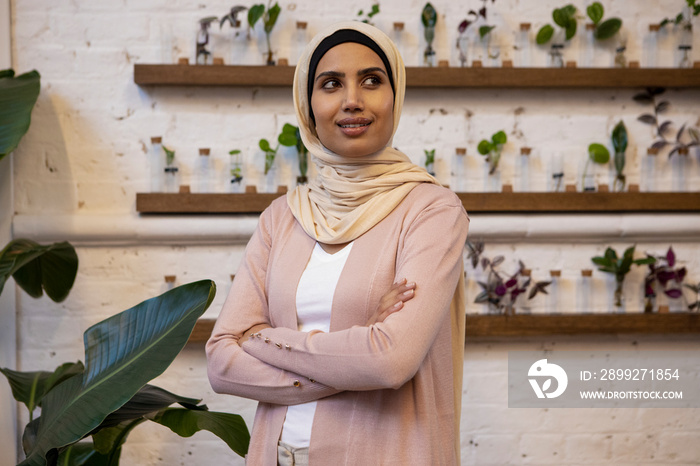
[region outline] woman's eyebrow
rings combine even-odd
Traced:
[[[370,73],[378,72],[383,74],[386,76],[387,74],[382,68],[378,67],[370,67],[368,68],[362,69],[357,72],[357,76],[364,75]]]
[[[319,73],[317,77],[315,78],[315,82],[324,77],[328,77],[343,78],[345,77],[345,73],[334,71],[325,71],[320,73]]]

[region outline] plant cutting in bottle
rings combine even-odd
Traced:
[[[425,165],[426,171],[433,176],[435,176],[434,168],[435,154],[435,149],[428,150],[426,149],[425,148],[424,152],[426,156]]]
[[[619,257],[615,250],[610,247],[607,248],[603,256],[596,256],[592,258],[592,262],[598,266],[598,270],[607,273],[613,274],[615,277],[616,285],[614,293],[614,304],[618,307],[622,307],[623,291],[623,285],[625,277],[630,271],[632,265],[645,265],[653,263],[657,260],[652,257],[648,257],[641,259],[634,259],[635,246],[631,246],[624,251],[623,255]]]
[[[654,300],[657,296],[657,287],[665,295],[672,299],[677,299],[683,296],[682,291],[682,283],[687,273],[686,267],[676,268],[676,257],[672,247],[670,247],[665,255],[654,256],[647,253],[647,257],[654,260],[648,264],[648,271],[644,281],[645,305],[644,311],[648,313],[653,311],[653,304]]]
[[[487,303],[499,311],[508,314],[514,314],[514,305],[519,295],[525,293],[531,284],[531,277],[525,277],[523,272],[526,268],[522,261],[518,261],[519,266],[517,271],[506,279],[497,268],[504,262],[505,258],[501,255],[497,256],[492,259],[483,256],[484,248],[484,242],[480,240],[475,243],[466,242],[469,252],[468,259],[475,270],[480,264],[483,271],[488,271],[487,282],[477,282],[482,287],[482,291],[475,299],[474,303]],[[532,299],[539,293],[547,294],[546,288],[552,281],[539,281],[531,286],[528,296],[528,300]]]
[[[623,172],[625,166],[626,160],[625,152],[628,145],[628,141],[627,130],[622,120],[615,127],[612,132],[611,137],[612,144],[615,152],[613,159],[613,162],[616,173],[616,175],[614,183],[615,191],[620,192],[624,190],[626,183],[626,177]]]
[[[197,33],[196,40],[196,59],[197,63],[206,64],[212,53],[206,48],[209,43],[209,29],[212,23],[219,20],[216,16],[210,16],[199,19],[200,28]]]
[[[435,51],[431,46],[435,36],[435,28],[437,21],[437,12],[429,1],[423,8],[421,16],[421,20],[424,27],[424,37],[427,43],[424,53],[424,64],[431,67],[434,63]]]
[[[263,27],[266,36],[267,52],[266,51],[267,57],[266,61],[267,65],[274,65],[273,53],[271,48],[270,37],[272,31],[275,25],[281,10],[280,6],[276,1],[273,6],[271,0],[268,3],[267,7],[263,4],[257,4],[251,7],[248,12],[248,23],[250,28],[253,29],[258,20],[262,18]]]
[[[240,23],[238,19],[238,14],[248,9],[246,6],[237,5],[232,7],[231,7],[230,11],[219,20],[220,28],[221,30],[224,25],[228,22],[232,28],[238,28]]]
[[[659,24],[660,27],[664,27],[669,24],[673,24],[675,27],[679,26],[688,30],[692,30],[692,17],[700,15],[700,3],[696,0],[686,0],[688,8],[680,12],[673,18],[664,18]]]
[[[667,135],[671,132],[672,121],[668,120],[661,122],[660,114],[664,113],[670,108],[670,102],[666,100],[657,103],[657,97],[665,92],[665,88],[647,88],[645,92],[637,94],[632,98],[638,103],[653,106],[653,114],[647,113],[640,115],[637,119],[643,123],[654,126],[657,139],[650,147],[653,149],[660,150],[668,146],[672,146],[668,156],[671,157],[681,149],[687,149],[691,147],[700,145],[700,131],[696,128],[683,124],[678,132],[676,132],[675,141],[667,139]],[[685,133],[688,137],[683,137]]]
[[[466,35],[466,32],[469,26],[477,20],[479,16],[477,12],[471,9],[468,13],[467,18],[462,21],[458,26],[459,35],[456,41],[456,46],[459,52],[459,58],[462,67],[466,66],[468,57],[468,39]]]
[[[569,40],[575,36],[577,29],[577,10],[575,6],[571,4],[568,4],[561,8],[557,8],[553,10],[552,16],[554,23],[562,29],[565,35],[565,40]],[[549,42],[554,35],[555,29],[551,24],[546,24],[540,28],[536,36],[536,43],[539,45],[543,45]]]
[[[480,154],[486,156],[486,161],[490,166],[489,174],[493,174],[497,169],[502,152],[503,146],[507,141],[507,137],[504,131],[500,130],[492,136],[491,141],[484,139],[480,141],[477,149]]]
[[[597,143],[591,143],[588,148],[588,155],[582,176],[582,188],[584,191],[588,190],[592,190],[595,188],[587,186],[586,182],[586,178],[589,166],[591,162],[601,165],[604,165],[608,163],[610,159],[610,152],[604,145]]]
[[[230,183],[239,183],[243,180],[241,164],[233,165],[230,168]],[[234,156],[238,155],[242,152],[237,149],[229,151],[229,155]]]
[[[374,3],[371,7],[365,14],[364,10],[360,9],[357,14],[358,17],[364,17],[361,22],[372,25],[371,19],[380,12],[380,7],[379,3]]]
[[[267,175],[274,163],[277,152],[279,145],[273,149],[270,145],[268,140],[264,138],[259,140],[259,147],[265,154],[265,163],[264,174]]]
[[[604,10],[603,5],[599,2],[595,2],[588,6],[586,10],[587,15],[591,20],[595,26],[593,36],[598,40],[605,40],[614,36],[620,29],[622,25],[622,20],[616,17],[607,19],[603,22]]]
[[[288,147],[296,147],[297,152],[300,175],[297,179],[297,184],[304,184],[308,181],[307,177],[308,165],[308,150],[302,141],[298,127],[288,123],[283,126],[282,131],[278,137],[278,142],[282,145]]]

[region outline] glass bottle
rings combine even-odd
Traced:
[[[452,178],[451,182],[454,192],[465,192],[465,177],[466,171],[465,167],[466,163],[466,148],[456,148],[451,169]]]
[[[212,192],[212,182],[211,184],[212,172],[210,150],[209,148],[200,148],[197,166],[197,192],[204,193]]]
[[[300,57],[308,42],[307,23],[306,21],[296,21],[296,58],[295,63],[299,63]]]
[[[404,32],[405,24],[402,22],[394,22],[392,32],[392,39],[398,50],[403,59],[405,60],[407,56],[405,48],[406,46],[404,38]]]
[[[548,294],[547,313],[552,314],[559,313],[561,312],[560,293],[561,270],[550,270],[550,277],[551,283],[547,288]]]
[[[162,192],[163,188],[162,177],[161,175],[163,171],[163,158],[162,137],[151,137],[151,146],[149,154],[150,176],[150,190],[155,193]]]
[[[642,180],[643,190],[646,192],[653,192],[657,190],[656,186],[658,151],[659,150],[651,147],[646,149],[646,155],[642,164]]]
[[[175,193],[179,192],[179,169],[177,165],[177,161],[175,159],[175,152],[167,149],[163,147],[165,154],[165,162],[163,170],[164,176],[164,192],[169,193]]]
[[[677,52],[677,68],[693,68],[691,55],[693,39],[691,18],[693,17],[690,7],[684,7],[684,19],[680,25],[680,30],[677,35],[678,39]]]
[[[610,299],[608,308],[610,313],[624,313],[626,305],[624,293],[623,282],[617,280],[615,274],[606,273],[606,276]]]
[[[549,68],[564,68],[564,63],[563,52],[564,44],[552,44],[550,48],[549,57]]]
[[[167,275],[165,276],[164,277],[164,292],[172,290],[175,287],[176,277],[175,275]]]
[[[212,43],[209,30],[212,22],[212,18],[202,18],[198,23],[199,26],[196,33],[195,44],[195,63],[198,65],[202,65],[211,64],[213,60],[212,47]]]
[[[501,174],[499,169],[497,167],[492,173],[490,164],[487,160],[484,163],[484,192],[492,192],[494,193],[501,192]],[[495,154],[492,152],[490,156],[493,158]]]
[[[436,53],[432,46],[432,40],[435,35],[435,26],[429,26],[425,28],[426,46],[423,55],[423,65],[427,67],[432,67],[436,66]],[[427,39],[430,38],[430,40]]]
[[[470,45],[468,33],[466,31],[459,34],[457,41],[457,47],[459,54],[460,67],[464,67],[468,66],[469,62],[469,54],[470,56],[469,47]]]
[[[241,27],[241,21],[237,19],[232,28],[232,33],[230,41],[230,54],[229,63],[232,65],[242,65],[246,63],[246,56],[249,51],[249,44],[248,35],[244,28]]]
[[[519,27],[518,42],[518,66],[523,68],[532,67],[531,56],[531,44],[530,35],[531,23],[520,23]]]
[[[577,289],[577,312],[582,313],[592,313],[592,270],[588,269],[582,269]]]
[[[682,147],[671,157],[672,173],[672,192],[683,192],[688,191],[687,186],[687,173],[690,169],[689,158],[689,151],[687,147]]]
[[[229,187],[228,191],[232,193],[244,193],[243,178],[243,170],[240,151],[235,150],[230,152],[229,165]]]
[[[645,60],[644,67],[649,68],[658,68],[658,37],[660,28],[660,24],[650,24],[648,28],[648,33],[644,40],[644,54]]]
[[[520,303],[518,307],[518,311],[523,314],[532,314],[532,310],[533,300],[529,299],[527,295],[524,293],[521,298],[520,295],[518,301]],[[521,269],[521,275],[525,281],[531,277],[531,269]]]
[[[591,23],[587,23],[585,26],[584,42],[581,48],[581,67],[586,68],[590,68],[595,67],[595,51],[596,40],[594,36],[595,30],[595,24]]]
[[[527,147],[522,147],[520,150],[520,156],[518,161],[517,170],[517,190],[521,192],[530,192],[530,175],[529,173],[531,148]]]
[[[548,181],[548,192],[564,192],[564,170],[563,157],[561,153],[554,153],[550,159]]]

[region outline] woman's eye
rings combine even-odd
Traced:
[[[369,76],[364,79],[364,83],[371,86],[376,86],[380,84],[382,82],[380,78],[376,76]]]
[[[324,82],[321,87],[323,89],[333,89],[339,87],[340,83],[336,80],[331,79]]]

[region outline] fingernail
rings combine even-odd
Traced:
[[[409,290],[403,293],[404,296],[411,296],[414,292],[414,290],[410,289],[412,290]]]
[[[403,304],[404,303],[400,301],[396,303],[393,307],[395,309],[396,309],[400,308]]]

